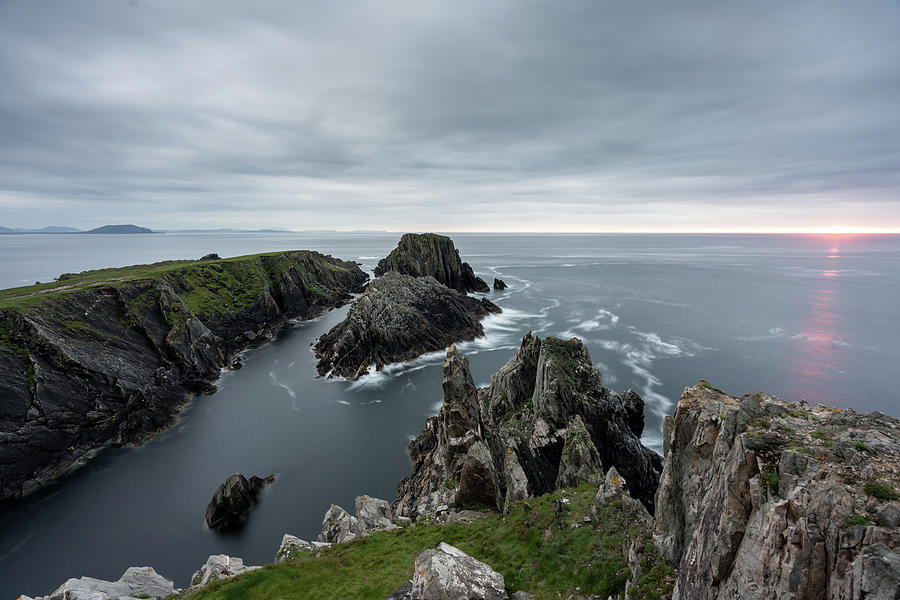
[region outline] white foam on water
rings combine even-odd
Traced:
[[[351,403],[348,401],[341,399],[337,399],[339,400],[334,400],[335,403],[341,404],[347,406],[351,406]]]
[[[785,330],[779,327],[774,327],[769,329],[767,334],[751,336],[739,336],[735,338],[740,341],[760,341],[781,338],[785,334]]]
[[[376,256],[360,256],[355,260],[375,260],[379,258]]]

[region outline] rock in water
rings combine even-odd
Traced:
[[[674,418],[666,424],[666,460],[656,498],[656,546],[679,571],[673,598],[710,599],[747,597],[762,598],[897,599],[900,588],[900,532],[895,526],[882,526],[878,521],[879,512],[897,508],[900,485],[900,421],[878,413],[858,415],[852,411],[790,403],[757,392],[735,399],[703,382],[683,392]]]
[[[415,277],[432,276],[439,282],[462,293],[475,291],[488,293],[490,289],[484,281],[476,276],[468,263],[462,262],[452,240],[448,237],[430,233],[426,234],[404,234],[395,249],[385,258],[380,260],[374,272],[377,278],[391,271]]]
[[[265,478],[261,478],[254,476],[249,479],[240,474],[235,473],[229,476],[225,482],[218,487],[207,507],[205,516],[207,525],[213,530],[223,530],[235,528],[241,526],[257,501],[264,485],[274,482],[274,475],[270,475]]]
[[[432,277],[414,277],[394,272],[390,272],[370,283],[364,294],[354,301],[345,319],[320,338],[314,349],[318,358],[317,369],[321,375],[332,374],[355,379],[365,374],[372,364],[378,369],[389,363],[409,360],[428,352],[440,350],[455,342],[471,340],[484,335],[480,320],[491,313],[501,310],[485,298],[477,299],[458,292],[440,283]]]
[[[412,583],[411,598],[422,600],[504,600],[508,598],[505,588],[504,577],[489,566],[469,556],[457,548],[442,542],[433,550],[427,550],[418,555],[415,561],[414,576]]]
[[[591,356],[579,340],[540,339],[528,334],[514,357],[493,376],[490,388],[476,389],[466,359],[452,346],[443,367],[444,400],[438,416],[428,419],[425,430],[409,445],[414,472],[400,483],[393,513],[416,518],[455,503],[459,509],[469,504],[488,504],[502,510],[508,503],[587,481],[599,481],[605,468],[616,467],[632,496],[651,510],[662,464],[659,455],[641,445],[643,401],[633,391],[620,396],[603,387],[601,374],[592,366]]]
[[[507,289],[507,285],[503,280],[496,278],[495,278],[493,282],[493,289],[496,290],[501,291]]]

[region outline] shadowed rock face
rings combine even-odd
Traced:
[[[471,340],[484,334],[480,321],[491,312],[501,312],[498,307],[486,299],[477,299],[458,292],[438,282],[432,277],[414,277],[394,272],[389,272],[370,283],[364,294],[353,302],[346,318],[318,340],[314,349],[318,358],[317,369],[320,375],[332,374],[355,379],[366,373],[371,364],[379,369],[387,364],[409,360],[425,353],[440,350],[455,342]]]
[[[572,486],[589,481],[600,481],[605,470],[613,466],[624,476],[630,493],[652,511],[654,495],[662,466],[660,456],[640,444],[643,403],[635,393],[615,394],[603,387],[600,373],[594,369],[588,351],[579,340],[540,339],[527,334],[514,358],[496,373],[489,388],[477,389],[472,380],[467,360],[452,346],[445,361],[443,381],[444,401],[439,414],[426,422],[425,430],[409,445],[414,472],[400,483],[394,513],[417,518],[444,505],[488,504],[502,510],[508,502],[553,491],[559,486]]]
[[[380,260],[374,272],[377,278],[391,271],[415,277],[433,276],[438,282],[463,293],[470,292],[489,292],[490,288],[484,281],[476,276],[468,263],[462,262],[452,240],[444,235],[429,234],[404,234],[395,249],[385,258]]]
[[[346,302],[368,279],[355,263],[338,260],[313,252],[293,252],[242,261],[205,261],[201,267],[172,271],[161,277],[87,289],[47,299],[25,309],[0,309],[0,499],[21,496],[87,458],[97,447],[141,442],[171,423],[191,393],[207,391],[239,350],[265,342],[291,318],[311,318],[326,309]],[[241,302],[239,306],[220,306],[221,310],[195,313],[184,299],[205,298],[217,302],[226,291]],[[211,277],[227,275],[233,289],[223,290],[218,282],[205,279],[204,272]]]
[[[665,433],[666,460],[656,498],[655,542],[663,554],[679,571],[674,598],[709,599],[762,598],[897,599],[900,588],[900,532],[898,520],[900,505],[889,490],[900,490],[900,421],[878,413],[858,415],[852,411],[790,403],[758,392],[735,399],[703,383],[685,390],[674,417],[667,418]]]

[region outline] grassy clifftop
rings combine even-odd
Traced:
[[[581,595],[618,596],[631,576],[622,548],[633,540],[643,547],[644,575],[630,590],[630,597],[644,600],[667,597],[671,592],[674,571],[658,560],[649,537],[647,524],[635,513],[624,509],[622,503],[595,501],[596,485],[585,485],[514,503],[507,515],[494,514],[470,523],[443,524],[424,522],[398,530],[376,532],[369,536],[322,550],[319,557],[309,553],[288,563],[272,565],[233,579],[216,581],[197,591],[182,592],[179,600],[247,600],[275,598],[305,600],[344,598],[383,600],[413,575],[414,560],[419,553],[445,541],[504,574],[507,591],[530,591],[540,599],[567,597],[578,589]]]
[[[47,300],[57,298],[88,289],[107,286],[118,287],[137,281],[167,279],[190,291],[180,295],[189,308],[196,313],[228,311],[249,301],[262,289],[264,278],[285,270],[298,260],[314,263],[330,271],[349,271],[350,268],[325,260],[325,256],[309,251],[287,251],[255,254],[216,260],[182,260],[166,261],[149,264],[62,274],[58,281],[0,290],[0,309],[23,309],[32,308]]]

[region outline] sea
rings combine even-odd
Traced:
[[[758,390],[787,399],[900,416],[900,402],[895,377],[900,357],[900,235],[665,235],[587,234],[551,235],[450,233],[461,255],[488,284],[499,277],[510,287],[486,295],[504,310],[484,321],[485,337],[457,345],[469,359],[476,385],[489,386],[491,374],[512,357],[525,333],[583,339],[607,387],[617,391],[636,390],[647,404],[643,443],[660,452],[663,417],[673,413],[684,388],[704,379],[735,396]],[[79,470],[20,501],[0,505],[0,598],[48,594],[71,576],[116,580],[129,566],[151,566],[182,588],[210,554],[229,554],[254,565],[272,562],[284,533],[315,540],[325,512],[333,502],[352,511],[355,497],[364,494],[393,500],[398,482],[410,472],[407,444],[440,408],[442,351],[372,373],[355,382],[317,377],[311,345],[347,313],[344,307],[287,327],[271,343],[246,353],[242,370],[222,373],[217,393],[192,399],[172,428],[140,447],[105,450]],[[311,249],[358,262],[369,272],[397,243],[400,233],[177,233],[134,235],[0,235],[0,288],[53,280],[59,273],[201,256],[214,251],[223,257],[275,250]],[[277,476],[240,532],[211,532],[204,526],[204,510],[217,486],[233,473]]]

